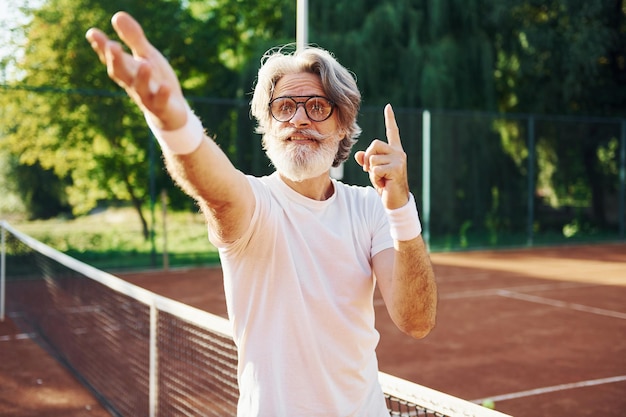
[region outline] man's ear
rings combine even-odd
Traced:
[[[339,134],[340,140],[344,140],[346,138],[347,134],[346,130],[342,128],[340,131],[340,136]]]

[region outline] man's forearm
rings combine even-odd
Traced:
[[[421,236],[408,241],[395,241],[395,252],[394,269],[392,281],[392,287],[393,307],[396,323],[401,330],[410,335],[417,338],[425,337],[435,325],[437,304],[437,289],[435,277],[431,262],[425,245]]]
[[[164,156],[168,172],[174,181],[191,197],[199,201],[204,201],[226,199],[224,187],[230,182],[229,177],[237,174],[235,169],[216,143],[210,138],[205,135],[200,145],[194,152],[183,155],[175,155],[163,149]]]

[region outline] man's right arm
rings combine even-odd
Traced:
[[[230,242],[235,240],[243,234],[249,224],[253,214],[255,202],[250,184],[244,174],[236,169],[214,141],[205,135],[200,145],[194,152],[184,155],[175,155],[164,151],[166,165],[170,174],[183,190],[197,201],[214,235],[224,242]]]
[[[176,131],[189,123],[191,117],[197,117],[189,111],[178,80],[172,68],[160,52],[149,43],[140,25],[128,14],[120,11],[112,19],[113,26],[123,42],[130,48],[132,55],[124,51],[119,43],[111,40],[99,29],[90,29],[85,36],[106,67],[109,77],[122,87],[142,110],[154,129],[164,132]],[[177,154],[163,147],[164,154],[168,170],[173,178],[187,193],[198,201],[214,234],[223,241],[228,242],[237,239],[248,226],[255,204],[250,184],[242,173],[236,169],[214,141],[203,133],[199,146],[189,153]],[[190,138],[180,137],[184,141]]]

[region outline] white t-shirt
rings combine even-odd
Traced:
[[[380,337],[374,326],[373,294],[375,286],[371,268],[372,257],[379,252],[393,246],[386,215],[379,196],[372,187],[349,186],[333,180],[335,192],[327,201],[312,200],[299,194],[286,185],[277,174],[262,178],[248,177],[256,199],[256,205],[249,229],[235,243],[227,244],[219,241],[209,232],[211,240],[220,250],[228,313],[232,324],[239,357],[238,378],[240,393],[237,416],[244,417],[330,417],[378,417],[389,416],[378,380],[378,366],[375,349]]]

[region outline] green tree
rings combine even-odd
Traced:
[[[498,54],[495,79],[500,98],[500,110],[523,112],[612,116],[622,116],[626,107],[624,96],[626,80],[626,3],[622,0],[601,1],[577,0],[559,0],[544,2],[509,0],[505,1],[494,1],[489,13],[494,25],[501,29],[494,38],[494,44]]]
[[[604,1],[566,0],[543,2],[510,0],[494,2],[489,13],[495,27],[507,29],[498,32],[494,39],[497,55],[495,78],[500,111],[548,114],[562,114],[624,117],[626,109],[626,2],[619,0]],[[597,124],[572,126],[562,122],[557,126],[538,126],[537,139],[539,178],[550,191],[550,199],[545,202],[555,207],[591,202],[593,219],[600,224],[606,223],[606,202],[617,199],[617,182],[610,179],[617,177],[611,167],[617,164],[617,152],[606,152],[617,145],[619,133],[618,126],[611,128]],[[558,165],[559,159],[571,161],[568,166]]]
[[[376,1],[366,0],[344,1],[331,2],[311,2],[311,41],[332,50],[342,62],[357,74],[366,104],[381,104],[391,102],[398,106],[429,108],[491,110],[495,109],[495,92],[493,80],[494,54],[487,25],[482,13],[486,1],[476,0],[467,1],[451,0],[434,2],[409,0],[398,1],[392,0]]]
[[[16,63],[21,78],[12,80],[0,99],[6,103],[1,114],[4,140],[1,146],[19,158],[20,164],[33,169],[39,166],[54,173],[65,186],[55,198],[59,201],[68,201],[75,215],[85,213],[101,201],[119,200],[132,202],[148,236],[147,222],[142,210],[148,197],[149,153],[151,138],[139,111],[111,81],[84,39],[85,30],[93,25],[111,32],[109,19],[116,10],[123,9],[134,15],[142,24],[151,41],[165,54],[178,74],[186,94],[219,143],[235,162],[250,166],[259,159],[258,154],[236,151],[239,146],[250,142],[252,127],[247,108],[226,109],[222,99],[247,99],[259,61],[260,49],[278,39],[286,39],[285,28],[294,28],[295,10],[292,3],[282,0],[261,2],[251,7],[244,2],[224,0],[209,2],[197,0],[183,1],[162,0],[150,2],[119,0],[47,0],[40,9],[27,9],[33,20],[22,29],[26,40],[24,59]],[[156,170],[159,186],[169,188],[170,198],[178,206],[191,205],[191,200],[174,187],[164,171],[159,157]]]
[[[102,200],[132,201],[145,225],[141,209],[148,197],[149,146],[152,142],[140,112],[107,77],[84,38],[84,32],[90,25],[108,29],[110,15],[122,8],[139,18],[151,40],[172,62],[194,107],[234,163],[244,171],[262,175],[269,168],[257,142],[251,140],[253,122],[249,117],[247,103],[262,53],[270,47],[295,41],[295,3],[290,0],[269,0],[251,5],[243,0],[158,0],[152,1],[48,0],[26,28],[26,53],[18,65],[19,75],[1,95],[1,147],[24,165],[55,173],[57,183],[46,188],[58,195],[57,202],[71,205],[76,214],[85,212]],[[381,134],[382,119],[371,117],[386,101],[395,105],[413,166],[419,173],[419,122],[415,120],[416,108],[611,115],[623,118],[626,50],[625,1],[553,0],[545,3],[527,0],[446,0],[435,2],[423,0],[322,0],[309,3],[310,41],[334,52],[340,61],[356,74],[364,99],[364,141]],[[515,169],[523,173],[528,153],[524,143],[524,127],[515,122],[499,123],[496,131],[467,122],[469,127],[433,117],[439,135],[436,142],[446,158],[453,154],[455,169],[441,189],[450,188],[444,210],[454,217],[466,211],[464,198],[507,200],[500,172]],[[553,127],[541,126],[536,142],[543,159],[538,170],[563,201],[570,189],[565,182],[573,175],[587,177],[587,181],[577,181],[576,196],[591,196],[598,213],[602,212],[602,200],[615,188],[606,181],[616,162],[616,135],[587,129],[587,136],[607,135],[602,141],[576,141],[563,145]],[[481,144],[480,153],[494,159],[505,158],[502,164],[463,165],[467,154]],[[553,162],[559,152],[580,156],[580,165],[557,171]],[[174,188],[158,162],[156,170],[159,186]],[[497,201],[479,205],[478,212],[506,206]],[[173,199],[183,205],[192,203],[180,193]],[[480,213],[471,218],[475,224]],[[519,185],[510,194],[519,193]]]
[[[218,27],[201,25],[178,1],[141,1],[49,0],[39,9],[32,11],[32,21],[24,28],[27,41],[24,57],[17,65],[23,77],[13,84],[10,97],[4,94],[5,103],[2,114],[5,136],[2,145],[18,156],[21,165],[42,167],[67,180],[67,200],[75,214],[86,213],[101,201],[110,200],[130,201],[138,213],[146,238],[149,234],[148,225],[142,209],[149,196],[149,162],[148,153],[151,137],[140,112],[108,78],[104,69],[84,38],[85,31],[92,26],[110,29],[109,19],[115,11],[123,7],[142,21],[153,42],[170,60],[178,71],[184,88],[193,93],[231,95],[234,88],[227,82],[231,71],[221,64],[217,52]]]

